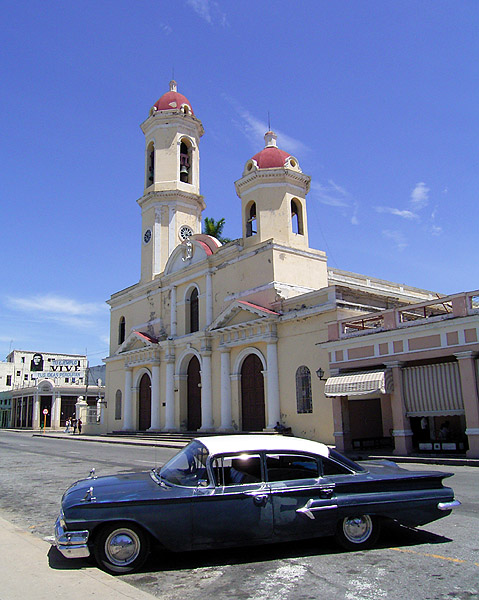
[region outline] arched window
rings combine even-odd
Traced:
[[[182,139],[180,145],[180,154],[179,177],[181,182],[192,184],[192,150],[191,143],[186,139]]]
[[[147,159],[146,182],[146,187],[148,187],[154,183],[155,174],[154,171],[154,144],[152,143],[148,145],[147,154]]]
[[[119,321],[118,336],[118,344],[120,345],[125,341],[126,329],[126,323],[125,318],[126,317],[122,316]]]
[[[297,413],[312,413],[312,403],[311,380],[311,373],[308,367],[304,366],[300,366],[296,372],[296,391],[297,409]]]
[[[247,210],[246,221],[246,237],[251,237],[257,233],[256,218],[257,217],[256,212],[256,205],[254,201]]]
[[[121,420],[122,416],[122,394],[121,390],[118,389],[116,392],[115,399],[115,420]]]
[[[189,333],[193,333],[199,330],[199,306],[198,289],[195,287],[192,291],[189,297]]]
[[[291,209],[292,229],[293,233],[303,235],[303,227],[301,206],[298,201],[293,199],[291,202]]]

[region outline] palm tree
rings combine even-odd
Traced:
[[[225,223],[225,218],[222,218],[217,221],[213,218],[205,217],[203,227],[203,233],[211,236],[216,238],[223,244],[227,243],[232,240],[221,236]]]

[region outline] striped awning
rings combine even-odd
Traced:
[[[329,377],[326,382],[325,389],[325,395],[329,397],[340,396],[359,396],[375,394],[387,394],[392,392],[392,378],[389,371],[381,370],[359,373]]]
[[[407,367],[402,370],[403,384],[403,392],[406,406],[407,416],[433,416],[460,415],[465,413],[460,380],[459,366],[457,362],[451,362],[412,367]]]

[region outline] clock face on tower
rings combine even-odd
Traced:
[[[145,244],[146,244],[151,240],[152,234],[151,230],[149,229],[147,229],[144,233],[143,239]]]
[[[182,241],[183,241],[192,236],[194,232],[193,231],[190,226],[181,226],[179,230],[179,236]]]

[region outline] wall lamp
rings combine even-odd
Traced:
[[[323,375],[324,377],[324,371],[321,367],[317,369],[316,372],[317,377],[321,380],[324,380]]]

